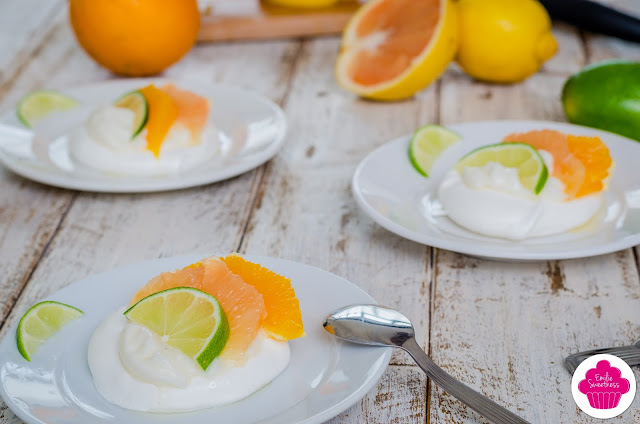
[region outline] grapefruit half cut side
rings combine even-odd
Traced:
[[[335,69],[337,80],[344,88],[363,97],[378,100],[398,100],[410,97],[428,85],[440,75],[454,57],[457,49],[458,29],[456,6],[451,0],[370,0],[356,12],[347,25],[343,34],[341,47]]]

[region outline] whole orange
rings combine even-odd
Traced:
[[[158,73],[177,61],[188,52],[196,40],[200,22],[197,0],[69,0],[70,21],[78,41],[88,54],[105,67],[116,73],[131,76],[144,76]]]

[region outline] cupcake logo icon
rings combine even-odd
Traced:
[[[610,418],[620,415],[627,409],[634,399],[636,388],[636,383],[634,375],[630,367],[622,360],[612,355],[601,354],[593,356],[581,363],[574,373],[572,381],[572,393],[575,401],[582,411],[596,418]]]

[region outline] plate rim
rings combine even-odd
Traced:
[[[319,424],[342,413],[359,401],[377,385],[380,379],[387,369],[392,355],[392,348],[383,350],[383,355],[372,363],[372,367],[378,362],[378,368],[372,373],[368,374],[362,383],[346,397],[339,402],[311,416],[306,417],[301,420],[290,421],[289,424]],[[114,273],[126,272],[167,262],[173,262],[188,263],[196,258],[201,258],[221,255],[206,253],[190,253],[127,263],[101,272],[91,274],[77,280],[45,296],[41,301],[59,297],[60,292],[72,290],[72,286],[86,284],[86,281]],[[379,304],[373,297],[359,286],[343,277],[318,267],[301,262],[269,256],[246,254],[241,255],[247,259],[259,263],[266,260],[310,268],[321,273],[329,274],[338,280],[363,294],[375,304]],[[14,409],[12,403],[5,398],[6,391],[3,381],[0,379],[0,398],[13,413],[28,424],[41,424],[41,421],[34,420],[21,408]],[[10,343],[11,335],[15,333],[18,322],[16,320],[8,329],[0,343]],[[138,411],[131,411],[121,408],[129,414],[145,414]],[[201,413],[214,410],[212,408],[205,408],[197,410]],[[270,420],[277,419],[277,415],[265,419]],[[348,343],[336,339],[337,343]],[[308,396],[317,392],[313,389]],[[264,421],[261,417],[256,423]],[[241,399],[234,403],[242,403]],[[181,415],[179,413],[169,415]],[[282,412],[286,413],[289,409]],[[101,420],[97,422],[105,422]]]
[[[180,178],[176,179],[174,175],[155,177],[149,177],[147,182],[144,177],[135,177],[137,186],[133,188],[127,188],[126,176],[120,181],[112,182],[93,179],[80,179],[71,177],[68,173],[57,174],[23,165],[18,161],[12,161],[12,157],[0,148],[0,162],[6,169],[23,178],[49,186],[86,192],[123,194],[146,193],[171,191],[202,186],[219,182],[238,176],[258,167],[274,157],[281,149],[284,144],[288,130],[286,115],[280,106],[269,98],[255,91],[233,84],[210,82],[199,79],[161,77],[157,78],[117,78],[83,84],[78,86],[57,88],[56,91],[64,92],[72,92],[112,85],[154,83],[159,84],[164,83],[205,85],[212,89],[230,89],[253,97],[273,111],[279,124],[280,130],[273,141],[251,161],[245,161],[225,166],[212,178],[205,173],[200,177],[192,180]],[[0,116],[0,122],[5,121],[14,115],[8,110]],[[188,176],[190,172],[184,172],[181,176]]]
[[[434,236],[422,235],[414,231],[409,230],[401,225],[381,215],[367,202],[358,185],[358,180],[369,159],[380,150],[393,144],[405,143],[412,137],[411,133],[403,136],[388,140],[369,153],[358,163],[351,180],[351,190],[358,206],[372,219],[379,225],[391,232],[399,236],[423,245],[439,248],[484,259],[508,261],[540,261],[573,259],[597,256],[611,253],[640,245],[640,232],[632,235],[627,238],[589,248],[563,252],[558,251],[553,253],[539,251],[510,254],[507,246],[501,249],[488,246],[481,252],[474,248],[466,248],[464,244]],[[509,119],[485,120],[459,122],[454,124],[442,125],[455,131],[459,126],[476,125],[508,124],[519,125],[540,125],[567,126],[602,134],[608,137],[613,136],[637,144],[640,149],[640,142],[622,135],[595,128],[565,122],[537,120]]]

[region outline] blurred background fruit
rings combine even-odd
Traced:
[[[262,0],[266,3],[280,6],[311,9],[316,8],[322,8],[326,7],[331,6],[337,3],[342,0]]]
[[[457,62],[467,74],[479,80],[491,82],[510,83],[521,81],[538,71],[542,64],[557,52],[557,44],[551,32],[551,21],[545,8],[536,0],[460,0],[458,4],[460,21],[460,37]]]
[[[200,23],[200,16],[196,0],[69,0],[70,21],[77,39],[80,44],[92,58],[105,67],[116,73],[129,76],[144,76],[158,73],[177,61],[188,52],[196,40]]]
[[[565,82],[562,92],[562,101],[566,117],[570,122],[611,131],[640,141],[640,63],[622,60],[600,62],[589,66],[572,76]]]
[[[413,96],[418,91],[426,87],[443,72],[455,55],[458,42],[458,21],[455,4],[450,0],[370,0],[355,13],[343,33],[341,48],[336,65],[336,76],[339,83],[348,90],[366,98],[381,100],[398,100]]]

